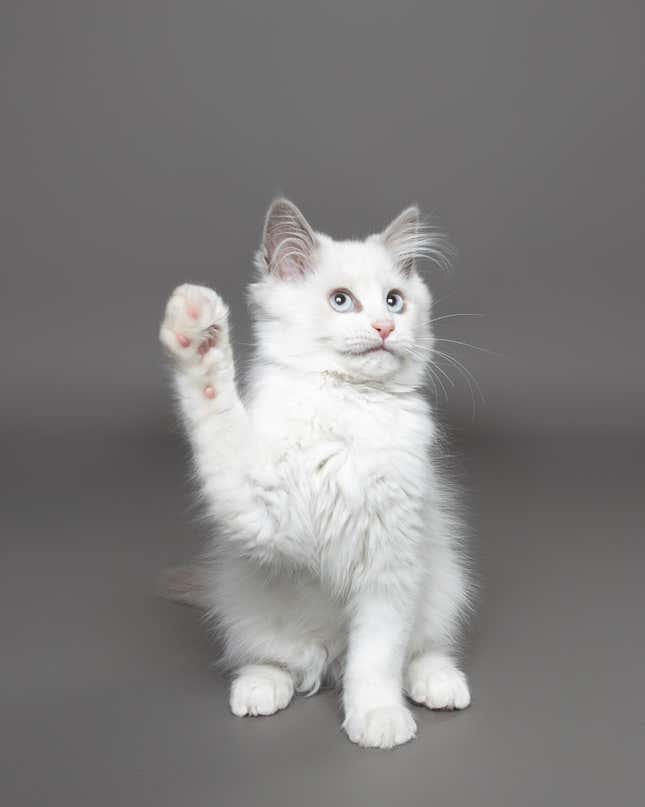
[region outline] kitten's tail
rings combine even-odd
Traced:
[[[172,567],[164,570],[160,575],[157,584],[157,592],[159,596],[181,604],[202,609],[208,609],[210,605],[208,594],[208,573],[206,567],[198,563]]]

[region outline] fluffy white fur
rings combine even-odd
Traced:
[[[295,691],[314,693],[324,680],[342,681],[345,730],[351,740],[363,746],[389,748],[413,739],[417,727],[403,695],[432,709],[462,709],[471,701],[465,677],[455,664],[454,653],[468,594],[459,527],[448,491],[438,477],[431,451],[436,439],[431,410],[421,391],[433,344],[430,322],[430,294],[416,268],[419,257],[441,258],[441,241],[421,225],[416,207],[405,210],[384,232],[360,241],[336,241],[312,230],[298,209],[286,200],[275,200],[268,213],[250,296],[255,318],[257,351],[244,402],[236,387],[226,305],[213,290],[195,285],[178,286],[168,303],[160,338],[176,364],[176,385],[206,503],[217,527],[210,556],[191,595],[189,579],[177,582],[177,596],[205,603],[222,632],[227,663],[234,672],[230,703],[234,715],[269,715],[287,706]],[[352,293],[355,309],[341,313],[333,309],[329,297],[336,289]],[[394,314],[386,299],[393,289],[403,295],[405,309]],[[385,343],[373,324],[395,325]]]

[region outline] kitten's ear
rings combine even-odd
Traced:
[[[381,236],[386,247],[391,253],[401,272],[407,276],[415,270],[418,261],[425,258],[435,262],[440,268],[445,269],[449,267],[449,260],[452,250],[448,240],[439,232],[423,221],[418,207],[410,206],[401,213],[386,227]]]
[[[286,280],[301,276],[311,269],[316,247],[316,236],[304,216],[294,204],[285,198],[279,198],[272,202],[266,217],[260,254],[262,268],[278,277]]]
[[[420,212],[417,206],[410,206],[400,213],[386,228],[383,233],[383,238],[385,245],[394,257],[401,271],[407,276],[414,270],[417,256],[420,222]]]

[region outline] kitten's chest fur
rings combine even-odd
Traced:
[[[419,517],[429,484],[428,450],[432,435],[432,426],[427,405],[419,395],[398,396],[328,380],[282,378],[277,374],[252,401],[251,410],[255,429],[260,432],[276,477],[276,485],[286,503],[284,526],[290,539],[300,541],[320,576],[329,579],[335,587],[342,586],[384,563],[392,552],[405,553],[405,545],[413,539],[411,526]]]

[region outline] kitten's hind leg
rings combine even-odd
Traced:
[[[247,716],[264,716],[273,714],[285,708],[290,702],[294,693],[294,682],[292,676],[286,669],[270,664],[245,665],[238,669],[231,687],[230,696],[230,707],[233,714],[240,717]]]

